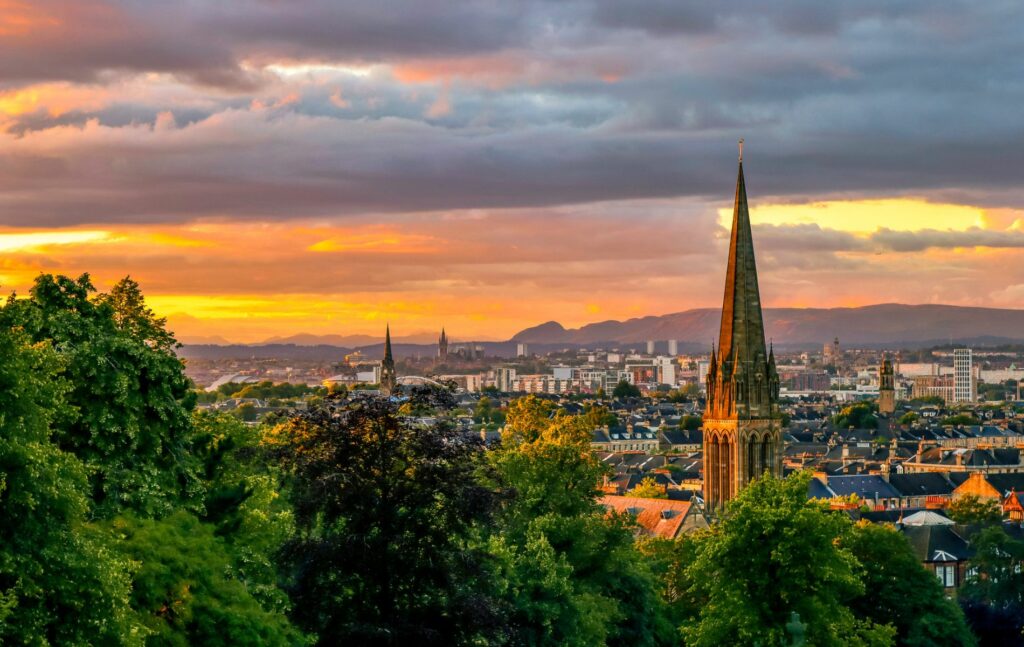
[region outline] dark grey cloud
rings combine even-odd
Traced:
[[[1024,7],[1012,2],[823,3],[800,0],[773,3],[639,2],[602,0],[449,3],[431,0],[374,3],[249,1],[172,3],[45,1],[25,6],[58,20],[30,36],[0,39],[0,83],[12,87],[35,81],[65,80],[105,87],[142,72],[163,72],[181,80],[203,100],[183,102],[139,91],[103,105],[52,113],[43,108],[6,120],[7,144],[0,149],[0,220],[25,225],[120,221],[178,221],[201,216],[282,218],[485,208],[530,207],[648,198],[720,199],[731,194],[737,137],[748,140],[748,186],[752,200],[903,195],[951,196],[984,205],[1020,206],[1024,99]],[[370,75],[303,79],[285,78],[263,64],[281,60],[382,66]],[[856,242],[823,232],[788,232],[805,244],[837,249]],[[421,66],[433,64],[423,80],[411,83],[390,75],[391,66]],[[249,108],[252,100],[279,106]],[[159,114],[173,112],[175,128]]]
[[[920,230],[911,232],[907,231],[895,231],[888,229],[881,229],[870,236],[870,241],[884,249],[899,252],[916,252],[931,248],[983,247],[996,248],[1024,248],[1024,231],[998,231],[975,228],[962,231]]]

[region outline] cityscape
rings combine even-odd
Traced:
[[[796,0],[761,6],[684,2],[264,2],[156,4],[112,0],[0,2],[0,317],[0,645],[491,647],[1024,646],[1024,205],[1019,179],[1024,10],[1012,3],[804,3]]]

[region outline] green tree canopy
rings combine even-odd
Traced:
[[[838,428],[876,429],[878,424],[877,419],[874,413],[875,407],[874,403],[863,402],[859,402],[843,408],[840,412],[833,416],[832,421]]]
[[[615,386],[612,394],[614,398],[619,399],[628,398],[632,397],[637,398],[641,396],[641,392],[639,388],[625,380],[621,380]]]
[[[38,277],[27,299],[10,298],[0,313],[0,326],[22,328],[34,342],[50,342],[62,358],[63,374],[72,387],[66,398],[77,415],[64,417],[55,424],[55,438],[60,447],[78,456],[86,465],[95,512],[102,516],[115,514],[124,506],[146,514],[166,514],[180,503],[197,503],[202,489],[192,456],[190,414],[196,398],[174,349],[176,342],[163,321],[147,309],[137,284],[126,277],[107,294],[96,295],[88,274],[75,279],[44,274]]]
[[[664,488],[658,484],[656,480],[652,477],[645,477],[637,486],[628,492],[629,496],[645,498],[668,498]]]
[[[947,506],[947,511],[951,519],[960,524],[971,527],[981,527],[1001,524],[1004,517],[1001,505],[995,499],[982,498],[974,494],[967,494],[956,498]]]
[[[695,603],[690,611],[691,617],[681,628],[687,646],[747,645],[784,646],[791,640],[785,625],[795,611],[806,625],[809,645],[889,645],[896,630],[856,616],[847,605],[866,591],[858,576],[860,565],[853,553],[836,540],[847,533],[851,522],[845,515],[828,511],[823,505],[806,499],[810,474],[801,473],[782,481],[768,476],[756,480],[730,501],[719,523],[698,538],[694,559],[686,571],[687,598]]]
[[[31,345],[21,332],[0,326],[0,643],[37,645],[58,644],[142,644],[140,628],[135,626],[128,605],[130,563],[111,553],[102,543],[102,538],[83,525],[88,506],[86,470],[78,459],[51,442],[51,427],[72,415],[64,400],[72,385],[60,378],[61,358],[45,343]]]
[[[323,644],[398,645],[465,645],[497,631],[500,617],[488,592],[492,584],[486,576],[486,563],[468,541],[479,526],[488,524],[495,494],[480,484],[477,474],[483,458],[480,441],[461,434],[445,421],[427,427],[399,414],[398,404],[384,397],[362,395],[347,399],[331,398],[280,425],[268,442],[285,471],[289,495],[295,511],[296,530],[280,552],[281,568],[293,602],[293,619],[306,630],[319,633]],[[413,388],[409,402],[446,410],[455,404],[448,392]]]
[[[179,511],[160,520],[139,519],[131,516],[115,518],[107,523],[110,534],[115,537],[118,549],[140,566],[133,580],[131,600],[140,620],[150,632],[145,644],[174,646],[303,645],[304,637],[292,627],[283,613],[265,610],[246,587],[244,581],[232,576],[232,565],[228,547],[214,533],[215,528],[184,511]]]
[[[905,537],[890,526],[860,521],[842,538],[842,545],[851,551],[861,565],[860,577],[864,585],[863,593],[850,601],[849,606],[856,616],[869,619],[879,624],[892,623],[897,630],[897,644],[909,647],[966,647],[976,643],[967,625],[963,614],[957,604],[945,596],[944,591],[934,574],[922,568]]]
[[[489,550],[496,558],[502,595],[511,607],[512,643],[534,645],[650,645],[666,643],[671,633],[650,567],[638,552],[633,541],[635,523],[629,515],[609,517],[597,501],[597,489],[606,468],[590,450],[592,426],[584,416],[570,416],[546,402],[531,396],[511,402],[500,447],[489,454],[500,484],[510,492],[499,513],[499,533],[492,537]]]

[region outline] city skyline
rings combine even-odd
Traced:
[[[151,305],[185,341],[217,337],[246,343],[298,333],[379,335],[386,320],[403,333],[436,333],[443,325],[459,339],[500,339],[549,319],[574,327],[596,321],[662,314],[719,304],[736,140],[744,136],[757,205],[751,210],[765,307],[852,306],[889,302],[1011,307],[1024,306],[1024,215],[1018,183],[1020,87],[1008,82],[1020,71],[1019,7],[915,4],[824,7],[788,1],[757,12],[674,3],[637,6],[599,2],[448,7],[414,2],[401,11],[312,3],[301,14],[277,5],[164,7],[90,0],[85,2],[4,2],[0,28],[0,290],[24,292],[39,272],[90,273],[101,291],[128,273],[141,284]]]

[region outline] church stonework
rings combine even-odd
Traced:
[[[895,373],[892,361],[884,354],[879,369],[879,392],[878,405],[879,413],[889,415],[895,412],[896,399],[895,394]]]
[[[718,349],[713,349],[706,382],[707,404],[703,422],[704,476],[705,509],[714,514],[749,483],[767,472],[778,477],[782,474],[783,444],[778,402],[779,380],[773,351],[766,346],[742,163],[741,149]]]
[[[387,396],[393,395],[397,386],[397,377],[392,352],[389,323],[386,329],[384,356],[381,364],[380,383],[380,389],[381,393]]]

